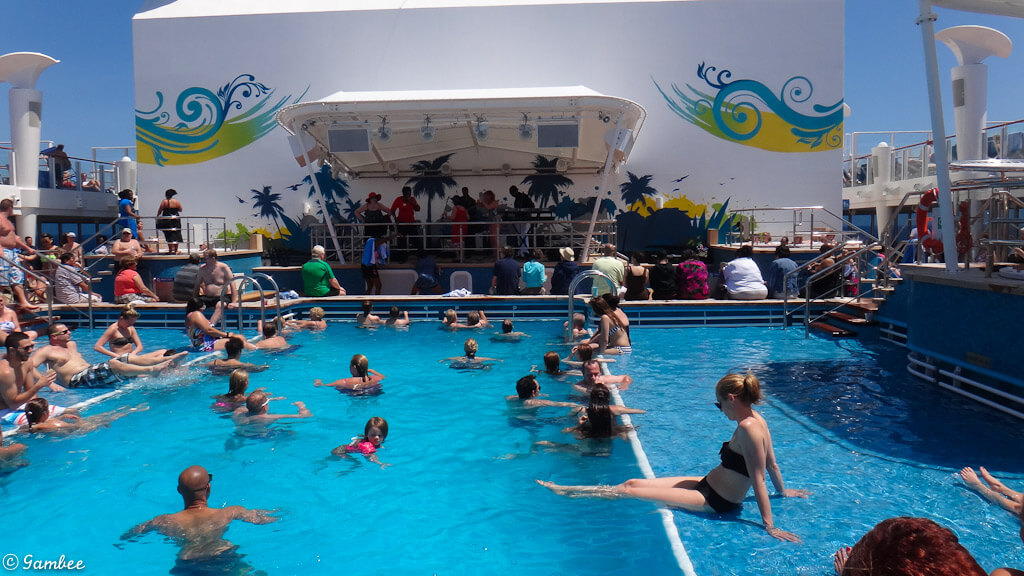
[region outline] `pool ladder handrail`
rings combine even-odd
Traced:
[[[590,269],[575,276],[571,282],[568,291],[568,328],[566,331],[566,342],[572,342],[572,330],[576,287],[583,281],[589,278],[603,278],[608,284],[611,291],[614,292],[618,289],[614,281],[608,276],[602,272]]]
[[[47,296],[46,301],[47,311],[49,322],[53,322],[53,305],[55,298],[53,282],[43,275],[38,272],[23,265],[19,262],[9,259],[0,252],[0,261],[4,262],[10,266],[18,269],[28,276],[44,284]],[[92,328],[93,315],[92,312],[92,300],[90,296],[88,299],[88,313],[90,328]],[[89,290],[91,295],[91,278],[89,278]]]
[[[260,294],[260,321],[265,322],[265,306],[266,299],[264,290],[257,278],[263,278],[269,281],[274,290],[275,304],[275,308],[280,312],[280,290],[275,280],[270,276],[261,272],[254,272],[248,275],[244,274],[234,274],[232,278],[232,283],[239,282],[235,285],[235,289],[239,295],[238,309],[238,319],[237,330],[240,334],[243,329],[243,312],[241,299],[241,295],[249,284],[252,284]],[[221,329],[223,329],[227,321],[227,314],[224,314],[221,319]],[[221,299],[222,305],[226,305],[226,291],[222,291]]]

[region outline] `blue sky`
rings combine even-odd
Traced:
[[[4,4],[5,31],[0,36],[0,54],[17,51],[42,52],[62,61],[42,73],[38,86],[44,93],[43,139],[63,142],[72,156],[89,157],[91,147],[134,145],[134,121],[131,19],[143,0],[104,0],[98,3],[79,0],[8,0]],[[853,114],[846,121],[845,131],[904,130],[925,130],[930,127],[920,30],[914,22],[918,9],[918,0],[845,0],[845,96]],[[958,25],[971,24],[995,27],[1020,44],[1008,59],[990,58],[989,121],[1010,121],[1024,117],[1024,98],[1024,20],[973,14],[936,8],[936,30]],[[937,49],[948,133],[953,131],[949,89],[949,69],[956,63],[950,50],[941,44]],[[0,141],[9,139],[8,113],[0,111]],[[0,100],[6,108],[6,96]]]

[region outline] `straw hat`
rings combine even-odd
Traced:
[[[559,249],[560,257],[561,255],[562,260],[567,261],[573,261],[575,256],[574,251],[571,247],[564,247]]]

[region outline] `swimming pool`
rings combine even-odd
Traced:
[[[194,369],[136,383],[134,388],[86,413],[145,402],[150,408],[90,434],[65,438],[25,438],[31,465],[0,477],[11,530],[23,525],[4,553],[85,560],[86,573],[167,573],[178,549],[155,534],[121,545],[118,537],[132,525],[182,506],[175,489],[176,475],[188,465],[200,463],[215,475],[210,504],[280,509],[281,521],[264,527],[237,523],[226,533],[248,565],[271,574],[315,573],[572,574],[676,574],[680,572],[654,506],[645,502],[566,499],[533,484],[534,477],[572,484],[616,483],[641,474],[626,442],[582,445],[583,450],[535,450],[538,439],[572,444],[564,409],[545,409],[532,418],[510,409],[502,399],[546,350],[560,346],[559,322],[517,321],[517,328],[534,336],[516,344],[488,342],[486,334],[440,331],[435,323],[416,323],[406,332],[358,329],[352,323],[334,323],[325,334],[298,334],[295,354],[267,357],[272,369],[252,376],[250,390],[262,386],[289,399],[272,403],[272,412],[295,412],[289,402],[302,399],[316,417],[281,425],[268,437],[239,436],[230,420],[210,412],[210,396],[226,392],[227,380]],[[960,487],[949,475],[962,464],[985,464],[1014,487],[1024,483],[1024,470],[1016,459],[1022,435],[1015,422],[907,378],[899,364],[901,352],[847,340],[804,339],[802,331],[758,328],[636,329],[634,348],[659,351],[619,359],[612,371],[632,373],[636,382],[623,396],[628,405],[650,410],[632,420],[657,475],[703,474],[716,463],[718,447],[733,428],[712,405],[714,382],[727,371],[753,368],[764,383],[767,400],[761,410],[768,419],[787,486],[813,490],[810,499],[772,500],[777,525],[802,535],[804,545],[777,542],[764,533],[751,495],[737,521],[675,511],[672,516],[698,574],[829,574],[832,550],[853,542],[877,521],[893,515],[924,515],[953,528],[986,569],[1024,564],[1013,518]],[[379,457],[392,465],[384,470],[363,460],[331,458],[329,450],[361,432],[366,419],[377,414],[388,419],[391,433]],[[354,397],[311,385],[314,378],[344,377],[351,354],[366,353],[372,367],[387,375],[381,395]],[[480,341],[480,355],[505,358],[489,371],[459,373],[436,361],[461,354],[463,340],[472,335]],[[147,347],[182,345],[180,331],[143,330]],[[558,400],[568,395],[567,385],[541,377],[542,390]],[[96,334],[76,330],[75,339],[87,350]],[[60,524],[59,532],[41,526],[47,517]],[[261,353],[246,354],[246,361],[260,362]]]

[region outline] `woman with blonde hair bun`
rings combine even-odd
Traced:
[[[773,537],[785,541],[800,542],[799,537],[774,525],[765,475],[769,475],[778,494],[787,497],[805,497],[810,493],[804,490],[786,489],[775,456],[766,420],[751,406],[761,400],[760,382],[751,372],[746,374],[728,374],[717,383],[715,405],[728,419],[736,422],[737,426],[731,438],[720,449],[721,463],[704,476],[685,476],[629,480],[617,486],[564,486],[538,480],[537,482],[558,494],[575,497],[586,496],[605,498],[638,498],[692,511],[723,514],[737,511],[752,487],[766,531]]]
[[[361,354],[356,354],[351,358],[350,365],[350,371],[352,376],[348,378],[343,378],[330,383],[325,383],[321,380],[317,378],[314,382],[314,386],[328,386],[336,388],[340,390],[363,390],[369,388],[379,389],[380,383],[386,376],[370,368],[367,357]]]

